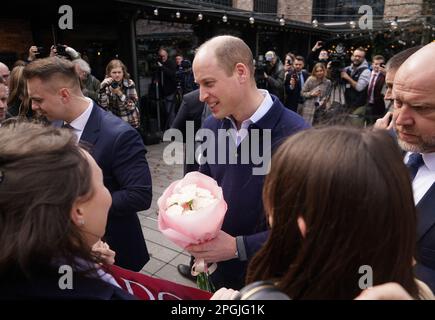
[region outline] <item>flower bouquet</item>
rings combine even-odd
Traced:
[[[215,180],[205,175],[198,172],[190,172],[182,179],[171,183],[158,200],[159,215],[158,218],[158,225],[160,230],[166,237],[177,245],[183,248],[193,244],[199,244],[213,239],[220,231],[227,208],[227,205],[223,197],[222,189],[218,186]],[[212,292],[214,292],[214,287],[208,276],[216,269],[216,263],[209,267],[203,259],[197,259],[192,267],[192,275],[197,276],[197,282],[198,288]]]

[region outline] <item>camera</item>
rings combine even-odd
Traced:
[[[266,72],[268,64],[264,59],[263,55],[259,55],[257,60],[256,58],[255,63],[255,69],[254,76],[258,87],[264,89],[266,88],[266,80],[264,74]]]
[[[330,57],[331,75],[331,79],[333,83],[339,83],[341,80],[341,72],[345,69],[346,65],[346,54],[345,47],[340,42],[336,47],[336,52],[331,54]]]
[[[181,61],[180,66],[177,68],[176,75],[177,88],[181,91],[183,95],[196,89],[193,76],[191,63],[190,61],[185,59]]]
[[[111,83],[111,87],[114,89],[118,88],[119,87],[119,83],[114,81]]]
[[[44,51],[44,47],[41,47],[39,46],[35,48],[37,48],[37,52],[36,50],[35,55],[38,55],[36,56],[43,54],[45,50]]]

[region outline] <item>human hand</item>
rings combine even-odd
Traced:
[[[109,77],[107,77],[101,82],[100,87],[102,88],[108,86],[114,81],[113,78]]]
[[[341,78],[347,80],[351,79],[349,75],[348,76],[347,72],[343,71],[341,73]]]
[[[39,54],[37,46],[34,45],[30,47],[29,50],[28,60],[31,61],[35,60],[37,55],[38,54]]]
[[[379,72],[380,72],[385,75],[386,74],[386,70],[385,67],[381,66],[379,66]]]
[[[236,238],[220,230],[216,237],[204,243],[196,245],[191,245],[186,248],[187,251],[197,259],[204,259],[206,263],[210,263],[224,261],[236,258],[235,254],[237,249]]]
[[[355,300],[414,300],[409,294],[402,286],[397,283],[390,282],[383,284],[368,288],[362,291],[360,295],[355,298]]]
[[[265,71],[264,74],[264,78],[267,79],[268,79],[269,76],[268,75]]]
[[[319,97],[321,94],[321,92],[318,88],[316,91],[313,91],[309,94],[313,97]]]
[[[379,129],[390,130],[394,128],[395,122],[398,116],[391,112],[387,112],[383,118],[381,118],[377,119],[373,127],[373,129]]]
[[[290,85],[293,89],[296,85],[296,80],[292,77],[290,80]]]
[[[157,65],[160,67],[164,66],[163,65],[160,61],[157,61]]]
[[[94,244],[92,248],[92,252],[97,256],[102,264],[113,265],[115,261],[115,257],[116,253],[112,250],[110,248],[107,243],[104,242],[100,240],[98,242]]]
[[[234,300],[235,296],[236,297],[239,292],[239,291],[231,289],[223,288],[221,288],[213,294],[213,296],[209,299],[212,300]]]
[[[312,49],[312,51],[315,51],[323,47],[323,42],[321,41],[317,41],[315,45]]]
[[[56,46],[52,45],[50,49],[50,53],[49,56],[52,57],[57,55],[57,51]]]

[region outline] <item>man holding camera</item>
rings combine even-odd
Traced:
[[[296,56],[293,62],[293,70],[287,73],[285,80],[284,85],[286,96],[286,107],[295,112],[302,108],[304,100],[301,96],[301,91],[305,82],[309,76],[308,72],[304,68],[305,62],[303,56]]]
[[[326,68],[329,61],[329,53],[324,47],[323,49],[324,44],[323,41],[317,41],[313,48],[312,49],[309,53],[307,59],[307,65],[309,66],[309,70],[310,70],[314,67],[316,63],[323,63]],[[318,55],[316,60],[316,55],[318,51],[319,49],[320,51]]]
[[[265,81],[265,89],[269,91],[269,93],[274,95],[278,97],[280,101],[284,101],[284,92],[283,88],[284,82],[284,67],[282,63],[279,58],[274,51],[268,51],[265,55],[266,66],[263,72],[264,77]]]
[[[358,119],[355,123],[359,125],[363,125],[367,101],[367,89],[370,80],[371,72],[368,68],[368,64],[365,58],[365,50],[361,47],[354,50],[351,58],[352,64],[344,69],[341,73],[341,78],[348,83],[345,84],[345,100],[348,111],[350,113]]]

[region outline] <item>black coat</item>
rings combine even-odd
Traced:
[[[183,142],[186,143],[186,121],[193,121],[194,128],[193,132],[195,136],[197,132],[202,126],[202,116],[205,108],[207,107],[203,101],[202,103],[199,99],[200,90],[198,89],[183,96],[183,99],[180,108],[174,121],[171,128],[177,129],[181,131],[183,135]],[[200,168],[195,158],[195,163],[191,164],[186,164],[186,158],[188,150],[184,153],[185,155],[185,161],[184,174],[192,171],[196,171]]]

